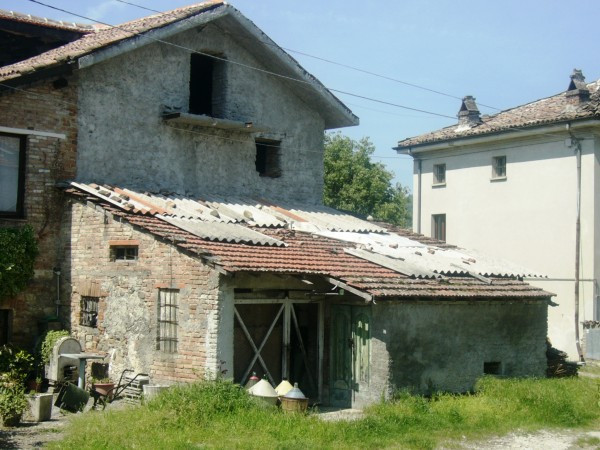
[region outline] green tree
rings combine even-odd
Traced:
[[[392,181],[394,174],[386,169],[383,164],[371,162],[371,157],[375,150],[374,146],[367,137],[357,141],[338,133],[325,135],[325,144],[324,167],[325,173],[324,202],[327,206],[356,213],[362,216],[371,216],[375,219],[406,227],[411,226],[411,196],[407,188],[403,187],[398,183],[393,186]]]
[[[32,227],[28,225],[21,228],[0,228],[0,299],[12,296],[24,289],[27,283],[32,277],[34,273],[33,267],[35,258],[38,252],[37,245]]]

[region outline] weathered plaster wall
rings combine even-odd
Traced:
[[[218,303],[219,293],[219,274],[195,259],[181,253],[171,246],[135,229],[130,225],[116,221],[99,209],[75,202],[67,219],[70,225],[71,244],[67,251],[71,261],[69,270],[72,289],[71,302],[71,329],[75,337],[83,343],[86,351],[107,352],[112,379],[117,378],[123,369],[130,368],[136,371],[149,373],[154,381],[189,381],[212,375],[219,366],[217,352],[217,334],[220,312]],[[179,288],[178,325],[178,353],[166,353],[156,349],[158,288]],[[101,293],[97,328],[80,325],[81,295],[88,295],[96,289]],[[109,240],[139,240],[138,261],[111,261],[109,257]]]
[[[390,387],[395,388],[408,388],[424,393],[439,391],[464,392],[472,389],[476,381],[483,373],[483,362],[501,362],[502,374],[508,376],[544,376],[546,367],[547,304],[543,302],[532,303],[497,301],[456,302],[411,302],[395,303],[382,301],[373,307],[372,355],[373,367],[372,377],[377,380],[387,375],[385,366],[379,367],[379,360],[390,360]],[[381,395],[378,384],[372,396]]]
[[[554,300],[559,306],[549,309],[549,336],[554,346],[568,352],[572,359],[578,359],[575,344],[574,309],[575,238],[577,186],[577,168],[576,155],[568,134],[565,130],[554,137],[546,135],[530,139],[504,140],[457,148],[431,155],[423,155],[421,233],[431,235],[432,214],[446,214],[446,237],[448,242],[512,261],[548,277],[548,279],[531,279],[527,281],[557,295]],[[581,139],[582,153],[581,244],[581,278],[586,280],[580,284],[580,320],[597,320],[594,279],[598,280],[595,258],[600,252],[595,236],[597,209],[597,161],[596,157],[597,137],[587,130],[578,130],[573,133]],[[506,180],[492,180],[492,160],[493,156],[506,156]],[[432,173],[434,164],[446,164],[446,185],[434,187]],[[418,192],[414,204],[415,219],[418,212]],[[415,191],[418,178],[415,174]]]
[[[274,199],[294,199],[312,203],[321,203],[323,180],[322,154],[324,122],[317,112],[294,95],[292,91],[279,80],[271,76],[233,64],[223,63],[225,86],[219,97],[222,117],[267,127],[271,131],[257,135],[198,127],[178,129],[159,118],[164,105],[181,108],[187,112],[189,98],[190,52],[158,43],[152,43],[141,48],[81,70],[80,107],[84,113],[80,117],[78,176],[79,180],[109,183],[136,188],[173,191],[198,195],[213,193],[225,195],[259,196]],[[251,55],[212,24],[200,30],[190,30],[169,39],[176,44],[206,52],[221,54],[228,59],[252,66],[262,66]],[[260,177],[255,168],[255,136],[281,140],[281,178]]]
[[[29,224],[34,228],[38,240],[39,254],[35,263],[35,274],[27,289],[13,298],[0,300],[0,309],[10,309],[13,313],[12,340],[16,345],[32,348],[38,335],[38,321],[55,314],[56,282],[52,269],[60,265],[60,222],[63,205],[62,193],[54,187],[58,181],[75,177],[77,129],[77,90],[75,77],[67,77],[68,86],[55,88],[52,83],[54,79],[23,86],[18,90],[7,90],[0,93],[0,126],[65,134],[67,139],[30,135],[26,137],[26,165],[24,203],[24,217],[16,219],[0,218],[0,227],[19,227]]]

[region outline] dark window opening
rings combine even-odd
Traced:
[[[446,180],[446,164],[436,164],[433,166],[434,184],[445,184]]]
[[[12,320],[12,311],[7,309],[2,309],[0,312],[0,346],[5,345],[9,343],[11,338]]]
[[[97,327],[97,322],[99,301],[99,297],[83,296],[81,298],[81,303],[80,324],[83,326],[93,327]]]
[[[436,214],[432,216],[432,237],[438,240],[442,241],[446,241],[446,214]]]
[[[167,353],[177,353],[178,305],[178,300],[179,290],[173,289],[159,289],[158,296],[158,322],[157,349]]]
[[[216,60],[211,57],[199,54],[191,54],[190,71],[190,85],[189,112],[193,114],[206,115],[213,116],[213,80]]]
[[[501,362],[484,362],[483,367],[483,372],[484,374],[493,375],[501,375]]]
[[[499,156],[497,157],[493,157],[492,164],[492,178],[506,178],[506,156]]]
[[[9,217],[23,217],[23,202],[25,183],[25,136],[0,134],[0,216]]]
[[[272,140],[257,140],[256,141],[256,161],[255,159],[256,171],[262,176],[267,177],[276,178],[281,176],[280,155],[280,142]]]
[[[111,249],[111,261],[122,260],[129,260],[129,261],[138,259],[138,246],[112,246]]]

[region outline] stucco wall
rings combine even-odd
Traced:
[[[526,281],[558,295],[553,299],[560,306],[549,309],[549,335],[554,346],[568,352],[571,358],[576,358],[574,314],[575,237],[577,185],[575,148],[568,145],[569,134],[565,132],[535,138],[506,141],[499,140],[477,145],[422,155],[421,232],[431,236],[431,214],[446,214],[447,229],[446,240],[451,243],[512,261],[548,277],[548,280],[530,279]],[[580,321],[596,319],[594,281],[598,270],[595,261],[598,250],[594,237],[597,219],[597,178],[596,137],[587,131],[578,131],[574,134],[581,139],[582,154],[581,243],[581,279],[580,292]],[[503,181],[493,181],[491,164],[493,156],[506,156],[507,178]],[[446,163],[446,186],[433,187],[432,165]],[[418,192],[413,212],[418,215]],[[415,172],[415,191],[418,186]]]
[[[196,260],[179,252],[170,245],[160,242],[153,237],[135,230],[129,225],[114,220],[99,209],[75,202],[67,219],[65,234],[70,232],[71,240],[65,259],[72,261],[67,274],[72,290],[70,301],[70,317],[72,334],[83,344],[86,351],[107,353],[112,378],[116,380],[124,368],[149,373],[154,381],[188,381],[211,375],[219,368],[217,352],[217,333],[220,314],[218,302],[219,290],[219,274]],[[178,353],[166,353],[157,349],[157,310],[158,288],[178,288]],[[99,312],[97,328],[80,325],[81,296],[97,288],[100,292]],[[139,240],[138,261],[111,261],[109,240]]]
[[[272,76],[233,64],[223,63],[225,86],[220,94],[222,117],[267,127],[269,131],[258,135],[198,127],[179,129],[163,121],[159,116],[165,105],[187,111],[189,97],[190,53],[164,44],[152,43],[145,46],[81,70],[78,175],[79,180],[152,190],[165,190],[201,196],[207,193],[227,195],[259,196],[274,199],[296,199],[311,203],[321,203],[323,180],[322,160],[324,121],[317,112],[294,95],[290,88]],[[262,65],[232,39],[211,24],[201,30],[191,30],[172,37],[170,41],[181,46],[219,54],[230,60],[257,67]],[[255,137],[281,140],[281,178],[260,177],[255,167]]]
[[[547,306],[545,302],[529,303],[500,301],[448,302],[382,302],[373,307],[372,361],[390,360],[390,389],[408,388],[423,393],[439,391],[464,392],[472,389],[476,381],[483,373],[483,362],[500,362],[503,376],[544,376],[546,367],[545,349]],[[371,395],[381,395],[380,385]],[[373,373],[376,379],[386,374]],[[373,364],[374,371],[379,366]]]

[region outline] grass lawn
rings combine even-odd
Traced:
[[[399,392],[394,400],[367,408],[364,419],[350,422],[325,422],[313,415],[287,415],[278,410],[263,407],[237,386],[225,381],[200,383],[172,388],[144,406],[119,411],[91,412],[76,418],[70,426],[65,440],[51,444],[50,448],[158,448],[170,449],[187,448],[270,448],[293,449],[320,448],[434,448],[442,443],[463,438],[478,439],[519,429],[529,431],[545,428],[581,428],[599,424],[599,381],[584,378],[554,379],[499,379],[486,377],[479,382],[476,393],[468,395],[441,394],[427,398]]]

